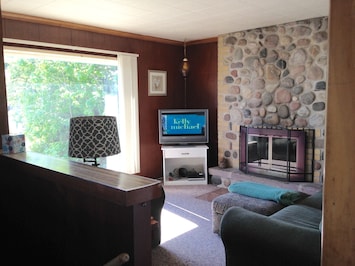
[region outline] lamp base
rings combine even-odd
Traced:
[[[91,162],[92,164],[92,166],[98,166],[101,164],[97,163],[97,158],[90,159],[84,158],[83,157],[83,161],[86,162]]]

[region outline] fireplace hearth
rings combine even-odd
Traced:
[[[314,139],[314,129],[269,128],[261,127],[252,127],[240,126],[240,157],[239,166],[240,170],[248,174],[260,175],[266,177],[280,179],[287,181],[308,181],[313,182]]]

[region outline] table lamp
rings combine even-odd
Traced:
[[[116,117],[112,116],[82,116],[80,117],[74,117],[70,119],[69,148],[68,153],[70,157],[79,158],[83,158],[83,162],[91,162],[93,166],[98,166],[97,158],[111,156],[120,153],[120,146],[117,125]]]

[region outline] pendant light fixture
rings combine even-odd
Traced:
[[[186,51],[186,39],[184,42],[184,57],[182,63],[181,72],[184,79],[184,99],[185,109],[187,106],[187,94],[186,96],[187,90],[187,77],[189,73],[189,67],[190,69],[188,58],[187,60]]]
[[[189,62],[186,55],[186,41],[184,41],[184,56],[181,70],[182,74],[182,76],[186,79],[187,75],[188,77],[189,67]]]

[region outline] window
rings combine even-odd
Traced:
[[[136,55],[116,53],[112,52],[108,54],[95,50],[95,55],[91,51],[83,53],[77,53],[39,49],[33,49],[4,46],[5,73],[7,90],[8,114],[10,133],[24,133],[26,138],[26,150],[33,151],[64,158],[68,158],[69,121],[71,117],[91,115],[111,115],[117,117],[121,147],[121,154],[99,159],[102,167],[129,173],[139,173],[139,152],[137,70]]]

